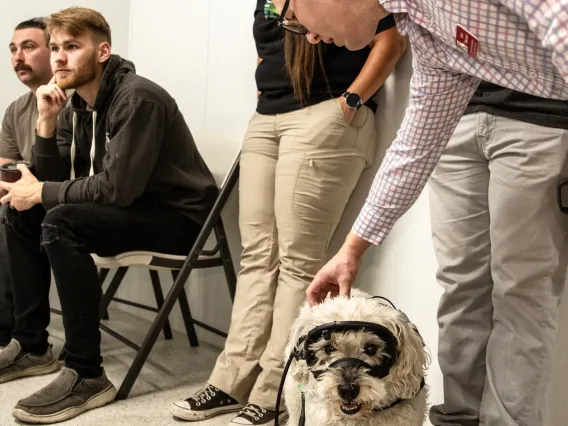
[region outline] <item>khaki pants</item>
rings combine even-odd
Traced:
[[[562,214],[557,206],[556,187],[558,180],[568,177],[568,131],[538,126],[484,113],[475,113],[462,118],[431,179],[430,194],[433,238],[439,265],[438,278],[444,290],[439,309],[439,363],[444,376],[444,405],[433,407],[430,418],[434,426],[560,426],[547,423],[544,397],[549,377],[557,327],[558,307],[565,283],[568,216]]]
[[[291,326],[305,298],[305,290],[317,272],[325,264],[328,245],[363,170],[372,161],[376,139],[374,115],[368,107],[362,107],[357,113],[351,125],[347,124],[337,100],[333,99],[298,111],[270,116],[255,113],[249,124],[243,147],[241,160],[239,225],[242,239],[242,258],[230,328],[224,351],[219,357],[209,383],[243,403],[248,402],[270,409],[274,409],[284,362],[284,351]]]

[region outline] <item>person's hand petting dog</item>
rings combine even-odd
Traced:
[[[317,273],[312,282],[306,291],[306,296],[310,306],[322,303],[330,293],[332,297],[343,296],[350,296],[351,289],[356,278],[363,254],[371,244],[365,240],[354,234],[350,233],[347,237],[345,242],[336,255]]]
[[[17,182],[11,183],[0,181],[0,189],[8,191],[8,194],[0,199],[0,203],[4,205],[9,203],[11,208],[21,211],[28,210],[37,204],[41,204],[41,198],[43,183],[38,181],[37,179],[24,164],[18,164],[17,167],[23,176]]]

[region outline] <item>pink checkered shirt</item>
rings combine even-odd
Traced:
[[[374,244],[380,244],[388,234],[395,223],[418,198],[480,81],[485,80],[509,88],[547,98],[568,99],[568,0],[379,0],[385,9],[394,13],[399,31],[409,36],[412,48],[414,73],[411,80],[409,104],[403,122],[395,140],[388,151],[374,181],[366,202],[353,227],[353,231],[362,238]],[[479,39],[477,58],[471,57],[456,44],[456,28],[458,24]]]

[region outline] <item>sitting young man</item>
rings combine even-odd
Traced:
[[[34,130],[38,117],[35,93],[39,86],[47,84],[52,77],[50,62],[50,52],[48,47],[44,20],[37,18],[22,22],[16,26],[9,47],[12,65],[20,81],[29,88],[29,92],[12,102],[7,109],[3,119],[0,134],[0,165],[19,160],[31,161],[31,148],[35,140],[35,134]],[[13,305],[13,300],[8,270],[5,237],[0,227],[0,349],[8,345],[11,339],[14,326]],[[0,212],[0,217],[5,214],[5,207],[1,207]]]
[[[50,319],[48,295],[50,282],[49,265],[53,271],[62,309],[65,332],[66,367],[49,386],[18,402],[12,414],[20,421],[49,423],[67,420],[87,410],[107,404],[114,399],[116,391],[101,367],[99,320],[100,287],[91,253],[107,256],[134,250],[147,250],[180,255],[188,253],[217,195],[215,182],[199,153],[176,102],[158,85],[136,75],[133,64],[111,53],[111,33],[106,20],[97,12],[83,8],[70,8],[52,15],[47,20],[54,77],[51,83],[37,89],[38,107],[37,138],[32,151],[32,162],[37,178],[28,170],[22,167],[23,177],[17,183],[0,185],[9,192],[1,201],[10,204],[4,223],[10,255],[10,271],[14,286],[15,313],[16,323],[13,340],[0,354],[0,377],[11,374],[14,378],[54,362],[48,343],[47,327]],[[66,89],[76,89],[69,106],[62,111],[58,123],[55,119],[66,103]]]

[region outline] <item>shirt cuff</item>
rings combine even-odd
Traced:
[[[384,240],[388,234],[391,227],[386,224],[381,220],[374,207],[367,202],[366,202],[355,222],[352,228],[352,232],[354,233],[359,237],[374,245],[380,245]]]
[[[43,205],[46,210],[50,210],[60,204],[59,194],[62,186],[64,182],[44,182],[42,189],[42,192],[41,196]]]
[[[50,156],[55,155],[55,156],[59,155],[59,151],[55,134],[49,138],[44,138],[36,134],[36,137],[34,149],[36,153],[42,156]]]

